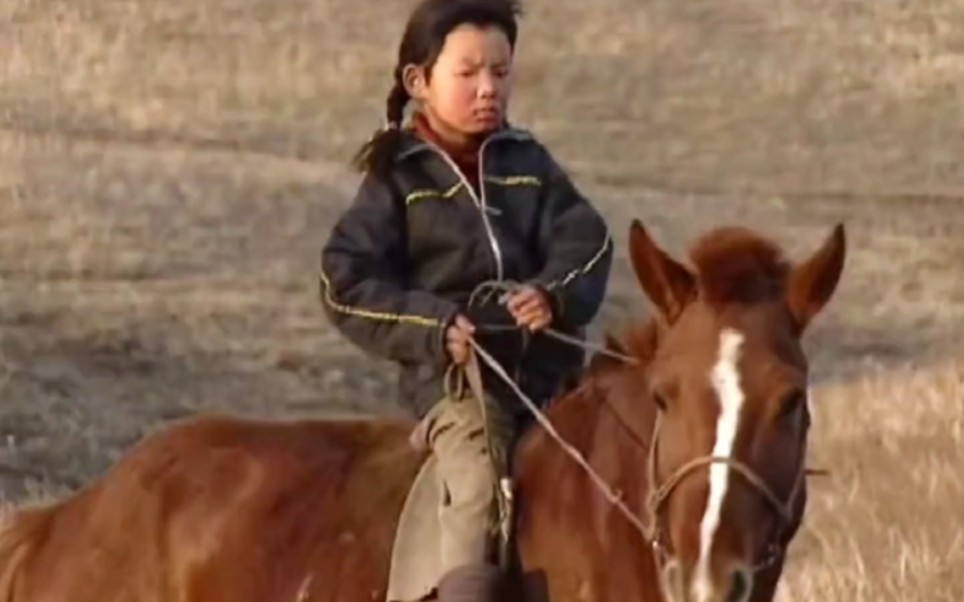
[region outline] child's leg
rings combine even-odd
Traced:
[[[440,484],[442,491],[442,505],[439,510],[442,532],[441,553],[444,573],[468,565],[485,564],[489,562],[488,545],[491,540],[496,507],[496,491],[513,436],[514,426],[512,417],[492,401],[487,401],[485,409],[489,435],[498,464],[494,464],[489,452],[482,409],[475,398],[468,396],[459,399],[444,399],[432,411],[427,431],[428,441],[437,459]]]

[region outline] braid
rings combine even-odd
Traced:
[[[402,138],[401,129],[405,108],[410,100],[410,96],[402,81],[401,74],[401,68],[396,70],[395,82],[386,99],[386,117],[387,121],[384,127],[375,133],[369,141],[359,150],[354,159],[355,166],[362,171],[371,173],[387,182],[393,158]]]
[[[404,116],[404,111],[410,99],[409,94],[401,80],[401,76],[398,76],[394,85],[388,95],[386,105],[387,126],[390,128],[397,128],[401,127]]]

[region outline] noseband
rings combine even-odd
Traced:
[[[805,463],[802,462],[789,495],[785,501],[781,500],[763,478],[743,462],[729,457],[706,455],[694,458],[679,468],[664,482],[654,489],[648,500],[649,521],[651,537],[651,542],[657,561],[661,565],[674,554],[664,527],[664,512],[667,503],[672,494],[682,482],[700,468],[717,464],[723,465],[740,474],[752,488],[768,502],[768,506],[778,521],[778,528],[774,530],[764,558],[749,569],[756,572],[773,566],[783,553],[786,532],[791,529],[795,521],[794,504],[807,474]],[[661,420],[661,413],[657,417],[649,455],[648,475],[651,486],[656,486],[656,462]]]

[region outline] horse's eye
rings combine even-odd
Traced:
[[[650,381],[649,392],[652,399],[661,411],[667,411],[674,400],[678,398],[679,394],[679,387],[678,382],[674,379],[660,379]]]
[[[807,400],[807,393],[802,389],[796,388],[785,394],[781,401],[780,416],[789,418],[795,416],[806,406]]]
[[[658,392],[653,392],[652,397],[654,401],[660,410],[664,411],[667,409],[667,405],[666,400],[662,394]]]

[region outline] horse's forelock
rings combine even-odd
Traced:
[[[791,267],[780,248],[772,242],[747,229],[734,227],[717,229],[698,241],[690,250],[690,258],[696,270],[701,295],[709,304],[750,303],[764,301],[782,294]]]

